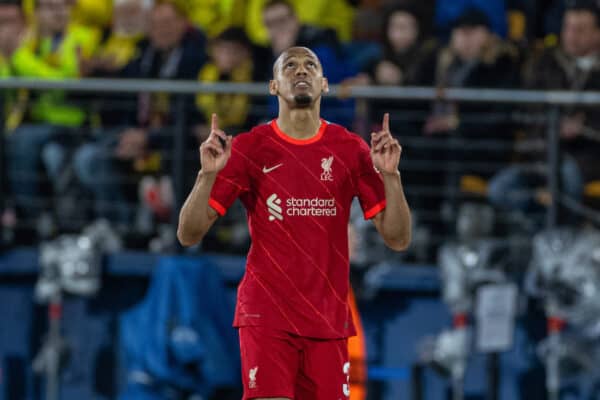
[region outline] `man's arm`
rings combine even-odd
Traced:
[[[181,244],[185,246],[191,246],[199,243],[217,218],[217,213],[209,205],[209,197],[218,172],[224,168],[231,154],[232,137],[227,135],[222,131],[218,129],[217,118],[214,113],[212,117],[211,132],[207,140],[202,143],[200,149],[201,168],[193,188],[186,200],[180,212],[177,236]],[[224,140],[224,147],[220,143],[219,139]]]
[[[397,251],[405,250],[409,246],[411,239],[411,219],[410,210],[404,194],[398,167],[401,153],[401,147],[397,139],[392,137],[389,127],[389,114],[385,113],[383,121],[383,130],[372,134],[371,141],[371,155],[374,165],[382,175],[384,184],[386,201],[386,208],[373,218],[374,224],[387,246]]]

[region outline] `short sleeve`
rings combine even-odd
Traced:
[[[209,200],[209,204],[221,217],[225,214],[227,210],[241,193],[248,191],[249,185],[249,170],[246,166],[245,146],[241,140],[241,135],[233,139],[231,155],[226,165],[218,174],[215,182],[213,186]]]
[[[358,168],[356,187],[358,197],[365,219],[371,219],[386,207],[385,193],[383,180],[380,174],[375,168],[373,164],[369,148],[365,140],[359,139]]]

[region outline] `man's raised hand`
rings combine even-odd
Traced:
[[[216,173],[224,168],[231,154],[232,136],[228,135],[223,131],[218,128],[218,117],[213,112],[211,120],[211,130],[209,136],[200,146],[200,158],[202,171],[206,173]]]
[[[397,140],[391,134],[389,126],[389,114],[385,113],[383,118],[382,131],[371,133],[371,155],[374,166],[383,174],[397,174],[402,148]]]

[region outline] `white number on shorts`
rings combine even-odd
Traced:
[[[350,376],[349,377],[350,367],[350,362],[346,362],[343,366],[343,372],[346,376],[347,383],[343,385],[343,394],[347,397],[351,396],[350,395],[350,386],[349,382]]]

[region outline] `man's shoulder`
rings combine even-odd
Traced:
[[[537,67],[550,66],[556,67],[560,63],[569,62],[572,60],[557,46],[552,46],[544,49],[537,54],[533,56],[534,63]]]
[[[199,44],[203,44],[207,41],[206,36],[204,32],[198,28],[194,27],[188,27],[182,39],[184,44],[193,46]]]
[[[575,66],[573,59],[569,57],[557,46],[546,48],[538,54],[536,54],[528,61],[528,65],[526,66],[524,75],[527,86],[534,89],[557,89],[564,88],[568,83],[568,77]]]
[[[271,121],[261,123],[251,128],[246,134],[254,140],[258,140],[266,135],[270,134],[273,130],[271,126]]]
[[[351,131],[347,128],[341,125],[332,122],[328,122],[328,129],[335,138],[336,140],[340,140],[346,142],[351,142],[354,144],[360,145],[365,140],[361,136]]]
[[[263,123],[253,127],[249,130],[245,132],[235,135],[234,142],[239,146],[251,146],[265,137],[265,135],[269,134],[272,128],[271,128],[269,123]]]

